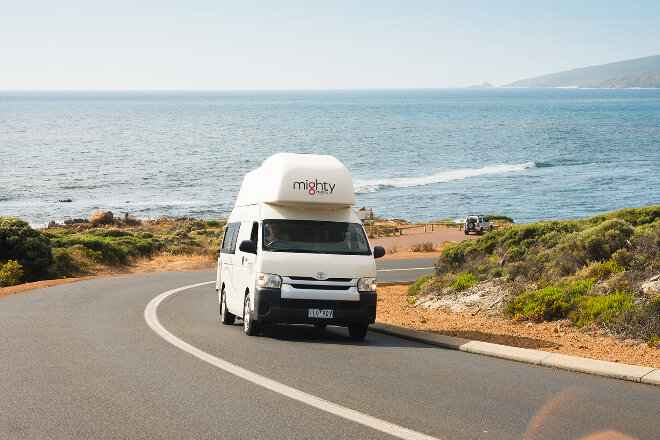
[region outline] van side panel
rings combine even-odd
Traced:
[[[236,241],[236,247],[234,255],[232,257],[232,264],[229,269],[231,272],[231,287],[225,283],[227,290],[227,307],[230,312],[240,317],[243,315],[243,307],[246,290],[251,291],[254,287],[254,279],[255,255],[241,251],[239,250],[240,243],[244,240],[249,240],[252,230],[252,225],[254,221],[258,221],[260,209],[259,205],[253,205],[249,206],[236,207],[232,212],[227,223],[240,223],[240,227]]]

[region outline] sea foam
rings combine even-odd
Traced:
[[[417,177],[407,177],[384,179],[377,179],[369,180],[357,179],[353,181],[355,192],[359,194],[372,193],[386,187],[399,187],[403,188],[408,187],[422,186],[431,184],[448,182],[478,176],[506,173],[520,171],[536,167],[535,162],[528,162],[520,164],[499,164],[476,169],[462,169],[443,171],[432,175]]]

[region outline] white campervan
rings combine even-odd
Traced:
[[[328,155],[278,153],[265,160],[260,168],[246,174],[226,228],[218,261],[216,286],[223,324],[233,324],[235,317],[243,318],[246,335],[258,335],[262,323],[307,323],[322,328],[329,324],[347,326],[351,338],[363,339],[369,325],[376,320],[376,270],[374,258],[384,256],[384,248],[377,246],[372,250],[360,221],[351,207],[356,202],[352,181],[347,168],[337,159]]]

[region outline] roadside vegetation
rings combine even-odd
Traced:
[[[201,256],[210,259],[216,257],[221,241],[225,221],[191,219],[187,218],[174,220],[167,218],[144,221],[132,218],[114,219],[111,224],[93,227],[90,223],[75,223],[67,225],[50,224],[48,229],[40,230],[31,228],[27,222],[16,218],[0,217],[0,287],[47,279],[63,278],[84,274],[103,267],[126,265],[164,255],[185,256]]]
[[[660,290],[644,283],[660,273],[660,205],[645,208],[621,210],[580,220],[546,221],[522,225],[511,225],[489,233],[477,240],[470,240],[450,246],[442,252],[435,275],[419,280],[415,288],[418,293],[441,295],[462,290],[478,283],[493,283],[506,292],[507,298],[502,307],[503,315],[514,320],[535,322],[568,319],[577,327],[597,326],[626,337],[641,338],[654,345],[660,331]]]

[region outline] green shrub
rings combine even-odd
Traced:
[[[13,260],[8,260],[5,264],[0,267],[0,287],[6,287],[15,285],[20,284],[23,273],[22,267],[17,261]]]
[[[53,250],[54,262],[54,270],[57,275],[62,276],[69,276],[85,272],[93,265],[93,261],[103,261],[102,253],[90,250],[81,245],[75,245],[67,248],[57,248]]]
[[[200,220],[195,220],[190,222],[185,225],[184,230],[189,233],[190,232],[198,230],[201,230],[206,228],[206,223]]]
[[[534,291],[528,291],[518,296],[507,306],[505,311],[517,319],[529,319],[535,321],[548,321],[565,318],[570,310],[571,303],[566,301],[564,297],[564,292],[561,288],[550,286],[548,287]]]
[[[587,220],[591,223],[600,223],[609,219],[619,219],[624,221],[635,227],[651,224],[660,218],[660,206],[648,206],[648,207],[624,209],[600,215],[594,216]]]
[[[475,276],[471,273],[466,272],[459,275],[456,281],[453,286],[454,290],[458,291],[463,290],[476,284],[477,284],[477,280]]]
[[[656,334],[660,334],[660,296],[652,299],[645,304],[636,306],[623,311],[609,322],[609,327],[618,332],[628,336],[648,340]]]
[[[135,235],[129,231],[118,229],[92,229],[87,232],[88,235],[103,237],[125,237],[129,236],[131,237]]]
[[[498,278],[506,276],[507,273],[505,269],[501,267],[494,267],[496,268],[492,268],[490,272],[491,274],[494,278]]]
[[[424,275],[417,279],[415,283],[408,288],[408,290],[407,294],[410,296],[415,296],[420,294],[420,292],[422,285],[431,280],[435,279],[435,275],[433,274],[427,274],[429,275]]]
[[[206,226],[210,228],[217,228],[221,227],[221,222],[216,220],[206,220],[205,223]]]
[[[488,218],[490,221],[497,224],[502,223],[514,223],[514,220],[510,217],[503,215],[484,215],[484,217]]]
[[[577,243],[585,250],[587,259],[594,261],[600,261],[609,259],[617,250],[625,247],[629,239],[633,236],[634,230],[630,224],[620,219],[610,219],[596,226],[587,229],[579,233],[577,237]]]
[[[53,262],[53,257],[48,236],[40,231],[31,228],[27,222],[16,218],[4,217],[0,217],[0,264],[9,260],[17,261],[22,267],[24,272],[24,278],[28,281],[40,279],[46,276],[49,268]]]
[[[590,291],[594,285],[594,280],[587,280],[569,284],[563,287],[553,286],[548,286],[537,290],[527,291],[517,296],[506,306],[505,311],[511,316],[517,319],[529,319],[535,321],[551,321],[568,317],[576,302],[580,301],[580,299]]]
[[[660,338],[657,333],[654,335],[648,340],[647,345],[648,348],[653,348],[655,345],[660,339]]]
[[[587,297],[580,301],[575,314],[571,314],[571,320],[579,327],[586,325],[593,322],[598,318],[603,323],[609,324],[620,314],[634,307],[633,295],[618,292],[614,294],[599,296]]]

